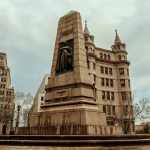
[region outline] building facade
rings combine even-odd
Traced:
[[[9,134],[10,130],[10,128],[12,125],[13,124],[14,112],[15,105],[14,104],[14,87],[10,88],[11,84],[10,72],[10,68],[8,68],[7,61],[6,53],[4,53],[0,52],[0,134]]]
[[[35,96],[33,100],[33,105],[32,105],[30,110],[29,113],[29,121],[31,116],[34,112],[39,112],[40,108],[40,106],[44,104],[45,92],[45,85],[47,85],[48,81],[49,76],[50,78],[50,74],[46,74],[43,79],[38,89],[38,91],[37,91]]]
[[[96,47],[94,43],[94,36],[90,34],[89,29],[88,31],[87,23],[85,23],[84,35],[85,41],[85,45],[88,52],[88,62],[89,74],[94,84],[95,84],[96,92],[95,98],[98,103],[100,109],[106,114],[107,124],[108,125],[119,125],[120,121],[124,119],[124,126],[126,126],[128,121],[130,120],[128,131],[130,130],[130,132],[134,130],[133,110],[132,106],[131,89],[130,85],[129,68],[130,63],[127,59],[128,54],[126,50],[126,44],[121,42],[116,29],[116,35],[114,43],[111,47],[111,50],[108,50],[101,48]]]

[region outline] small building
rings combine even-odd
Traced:
[[[4,53],[0,52],[0,134],[9,134],[11,126],[12,128],[13,126],[14,110],[15,109],[14,100],[14,87],[10,88],[11,84],[10,69],[9,67],[8,69],[6,53]]]
[[[32,105],[30,110],[29,113],[29,121],[27,122],[30,122],[30,118],[33,113],[35,112],[39,112],[40,108],[40,106],[44,104],[45,92],[45,85],[47,85],[49,77],[50,77],[50,74],[45,74],[45,75],[39,87],[37,92],[36,93],[36,94],[33,100],[33,105]]]

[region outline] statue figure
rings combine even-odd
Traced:
[[[73,49],[65,44],[68,42],[64,42],[63,45],[63,47],[59,49],[57,60],[56,69],[55,68],[56,72],[56,73],[67,72],[65,71],[73,70]]]

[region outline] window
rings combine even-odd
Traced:
[[[1,56],[1,60],[3,60],[3,56]]]
[[[125,79],[121,79],[120,81],[121,85],[121,87],[125,87]]]
[[[5,76],[7,76],[7,71],[5,71]]]
[[[3,104],[1,104],[1,109],[3,109]]]
[[[102,99],[105,99],[105,91],[102,91]]]
[[[95,63],[93,61],[93,68],[95,71]]]
[[[101,85],[104,86],[104,78],[101,78]]]
[[[127,75],[129,75],[129,69],[127,69]]]
[[[128,113],[128,106],[126,104],[124,107],[123,105],[123,109],[124,115],[127,115]]]
[[[130,88],[130,80],[128,80],[128,84]]]
[[[5,84],[3,84],[3,88],[5,89]]]
[[[120,45],[117,46],[118,50],[120,49]]]
[[[126,100],[126,92],[121,92],[122,98],[122,100]]]
[[[100,67],[101,74],[102,73],[104,73],[103,67]]]
[[[121,55],[118,56],[119,60],[121,60]]]
[[[8,105],[8,109],[10,109],[10,105]]]
[[[7,105],[5,105],[5,109],[7,109]]]
[[[112,68],[109,68],[109,74],[112,75]]]
[[[112,121],[107,121],[107,125],[114,125],[114,122]]]
[[[106,115],[106,105],[103,105],[103,111]]]
[[[113,79],[110,79],[110,87],[113,87]]]
[[[41,101],[43,101],[44,97],[41,97]]]
[[[2,71],[2,75],[4,75],[4,71]]]
[[[109,86],[109,81],[110,80],[106,79],[106,86]]]
[[[119,68],[120,75],[124,75],[124,68]]]
[[[107,107],[108,109],[108,115],[111,115],[111,106],[108,105]]]
[[[106,59],[106,54],[104,54],[104,59]]]
[[[5,93],[5,91],[3,91],[2,94],[3,96]]]
[[[96,82],[96,75],[94,75],[94,82]]]
[[[107,100],[110,100],[109,90],[108,92],[107,90]]]
[[[2,83],[4,78],[2,76],[1,81]]]
[[[105,67],[105,74],[108,74],[108,69],[109,68]]]
[[[113,106],[112,109],[112,114],[115,115],[115,106]]]
[[[43,105],[43,103],[40,104]]]
[[[85,41],[88,41],[88,39],[89,38],[85,37]]]
[[[111,100],[114,100],[114,92],[111,92]]]
[[[6,82],[6,78],[4,78],[4,82]]]
[[[100,54],[100,58],[103,58],[103,54],[101,52]]]
[[[108,55],[108,60],[110,60],[110,55]]]

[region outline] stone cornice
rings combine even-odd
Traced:
[[[96,54],[90,53],[89,52],[89,56],[90,56],[94,57],[97,61],[101,61],[114,64],[125,63],[129,65],[130,65],[130,62],[126,60],[121,60],[115,61],[106,59],[98,58]]]

